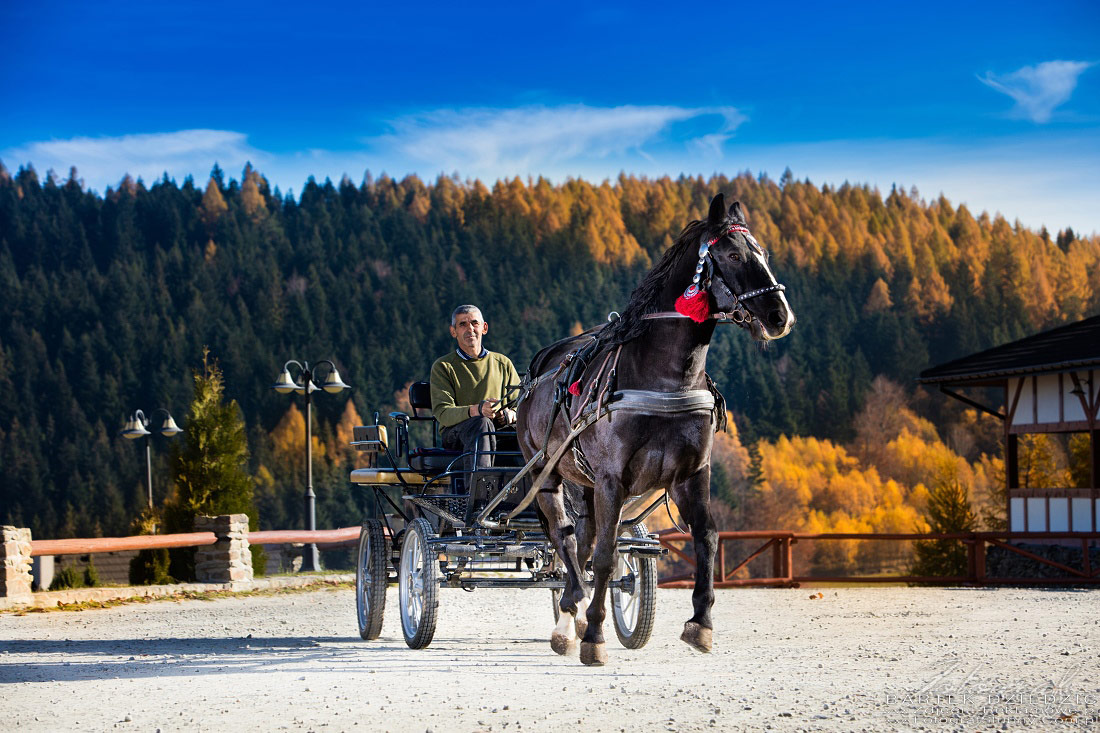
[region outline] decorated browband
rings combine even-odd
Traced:
[[[731,225],[726,233],[700,243],[698,261],[691,283],[676,301],[674,307],[677,312],[690,318],[698,323],[704,322],[709,314],[710,306],[706,292],[701,285],[701,278],[704,268],[704,264],[709,252],[709,248],[726,235],[736,233],[750,234],[746,227],[738,225]]]

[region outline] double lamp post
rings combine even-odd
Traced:
[[[146,478],[149,508],[152,509],[154,505],[153,497],[150,438],[153,433],[148,428],[151,423],[152,418],[147,418],[142,410],[135,410],[121,432],[122,437],[131,440],[145,438],[146,470]],[[161,408],[151,413],[154,417],[163,411],[165,418],[156,432],[167,438],[172,438],[182,431],[167,410]]]
[[[283,372],[273,386],[274,390],[282,394],[298,393],[305,396],[306,411],[305,418],[306,480],[304,504],[307,529],[313,532],[316,528],[315,495],[312,482],[312,439],[311,394],[319,389],[332,394],[336,394],[351,387],[342,381],[337,369],[331,360],[322,360],[311,368],[309,362],[299,362],[295,360],[290,360],[285,363]],[[315,571],[320,569],[319,553],[316,544],[310,542],[304,547],[301,571]],[[328,373],[327,378],[317,387],[315,377],[322,367],[327,367]],[[290,371],[290,365],[295,365],[299,372],[300,382],[295,382]]]

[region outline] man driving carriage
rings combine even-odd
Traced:
[[[515,410],[507,406],[509,386],[519,384],[519,376],[511,360],[505,355],[487,350],[481,343],[489,327],[478,307],[473,305],[460,305],[451,315],[450,334],[457,340],[457,349],[436,360],[432,367],[430,376],[432,412],[442,427],[441,437],[444,448],[473,452],[477,449],[477,468],[490,467],[496,447],[495,430],[515,423]],[[473,470],[473,459],[467,459],[467,468]]]

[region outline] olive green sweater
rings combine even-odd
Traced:
[[[496,352],[488,352],[485,356],[475,359],[462,359],[455,350],[438,359],[432,366],[430,380],[431,387],[432,413],[443,427],[451,427],[470,417],[469,407],[486,399],[502,399],[506,394],[508,385],[518,385],[520,380],[517,371],[509,358]]]

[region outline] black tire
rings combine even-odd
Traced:
[[[417,518],[407,527],[403,541],[398,569],[400,610],[402,630],[407,645],[414,649],[422,649],[429,645],[435,634],[439,587],[439,566],[437,553],[431,550],[428,541],[433,535],[430,523],[425,518]]]
[[[360,534],[356,570],[356,601],[359,632],[362,639],[367,640],[377,639],[381,632],[384,612],[387,578],[388,544],[380,521],[376,519],[368,519],[363,523]]]
[[[628,649],[641,649],[650,639],[655,621],[657,575],[655,558],[651,556],[626,554],[619,554],[612,580],[618,580],[632,574],[634,578],[633,593],[627,593],[618,588],[612,588],[610,594],[611,613],[616,634],[621,644]],[[644,524],[638,523],[631,527],[630,532],[633,537],[644,538],[650,536]]]

